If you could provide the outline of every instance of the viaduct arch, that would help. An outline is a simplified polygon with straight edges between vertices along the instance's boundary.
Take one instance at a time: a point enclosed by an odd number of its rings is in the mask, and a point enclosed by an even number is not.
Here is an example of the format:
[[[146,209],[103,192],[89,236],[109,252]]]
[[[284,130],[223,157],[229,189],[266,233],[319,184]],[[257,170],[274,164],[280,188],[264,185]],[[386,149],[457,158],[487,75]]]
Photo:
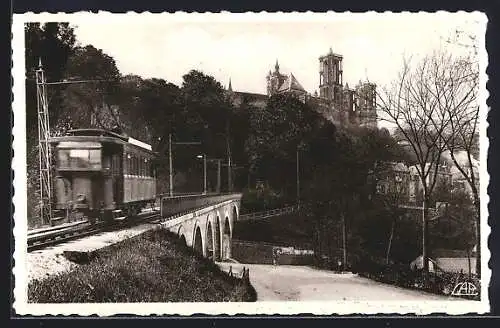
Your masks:
[[[238,221],[241,195],[236,193],[233,198],[215,205],[205,207],[176,218],[169,218],[162,223],[163,227],[175,233],[185,242],[187,246],[192,248],[197,252],[216,261],[225,260],[231,258],[231,248],[234,223]]]

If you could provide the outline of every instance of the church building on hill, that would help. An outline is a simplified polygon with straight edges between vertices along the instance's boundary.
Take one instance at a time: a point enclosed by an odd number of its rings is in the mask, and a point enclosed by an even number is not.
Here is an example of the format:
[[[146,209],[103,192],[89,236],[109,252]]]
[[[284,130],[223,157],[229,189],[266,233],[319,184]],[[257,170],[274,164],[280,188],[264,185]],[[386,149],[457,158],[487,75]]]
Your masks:
[[[328,119],[338,126],[356,126],[372,128],[377,128],[376,97],[376,85],[368,82],[359,82],[353,90],[347,84],[343,85],[343,55],[335,54],[330,47],[329,53],[319,57],[319,96],[317,90],[312,95],[306,91],[291,71],[288,75],[281,72],[277,60],[273,71],[269,71],[266,77],[267,94],[261,94],[233,91],[230,80],[227,92],[234,105],[238,106],[245,102],[258,108],[264,108],[269,97],[278,94],[291,94],[301,101],[310,105]]]
[[[276,61],[275,68],[274,72],[269,71],[269,72],[266,78],[267,84],[267,94],[269,97],[276,94],[286,93],[290,93],[294,95],[299,99],[304,102],[306,101],[307,93],[305,90],[292,73],[285,75],[280,73],[278,61]]]

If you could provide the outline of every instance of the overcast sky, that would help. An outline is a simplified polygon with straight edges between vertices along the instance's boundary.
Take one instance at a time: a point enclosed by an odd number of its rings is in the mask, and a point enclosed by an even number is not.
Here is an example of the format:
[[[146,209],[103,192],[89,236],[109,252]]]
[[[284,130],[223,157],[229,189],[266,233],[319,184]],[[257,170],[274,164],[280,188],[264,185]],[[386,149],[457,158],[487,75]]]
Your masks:
[[[318,72],[319,68],[318,57],[327,53],[331,47],[334,52],[344,56],[344,81],[353,86],[360,80],[368,78],[379,85],[385,85],[395,78],[401,66],[403,55],[422,56],[442,47],[450,47],[446,41],[458,29],[474,34],[478,30],[477,17],[466,13],[450,14],[441,13],[437,14],[389,15],[357,15],[347,14],[331,16],[304,16],[297,18],[276,15],[243,17],[239,16],[226,17],[177,15],[140,17],[112,16],[69,20],[75,27],[75,34],[82,45],[91,44],[113,57],[121,74],[136,74],[145,78],[156,77],[181,85],[182,76],[192,69],[197,69],[213,76],[225,86],[231,77],[233,90],[262,93],[266,92],[265,76],[278,59],[282,73],[292,72],[307,91],[312,93],[318,89],[319,77]],[[455,47],[452,51],[463,52],[463,47]]]

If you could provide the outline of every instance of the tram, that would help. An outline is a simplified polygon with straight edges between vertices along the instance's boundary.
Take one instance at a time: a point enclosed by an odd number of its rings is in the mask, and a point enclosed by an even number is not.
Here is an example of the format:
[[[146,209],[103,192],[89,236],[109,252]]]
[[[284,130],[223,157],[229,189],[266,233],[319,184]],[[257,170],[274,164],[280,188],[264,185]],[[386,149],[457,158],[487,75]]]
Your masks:
[[[124,220],[135,216],[146,206],[155,202],[156,192],[156,180],[154,162],[156,156],[150,145],[135,139],[111,131],[99,129],[77,129],[69,131],[65,136],[51,138],[50,142],[55,152],[56,163],[54,181],[54,206],[55,210],[65,211],[69,210],[79,212],[88,218],[90,222],[103,221],[108,222]]]

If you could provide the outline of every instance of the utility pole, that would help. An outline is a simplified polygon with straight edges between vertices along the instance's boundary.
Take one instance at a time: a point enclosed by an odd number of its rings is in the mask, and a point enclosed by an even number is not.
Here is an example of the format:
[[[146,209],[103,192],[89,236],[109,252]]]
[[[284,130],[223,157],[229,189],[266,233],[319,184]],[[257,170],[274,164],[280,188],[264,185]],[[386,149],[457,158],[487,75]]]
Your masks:
[[[37,98],[38,126],[39,167],[40,199],[40,217],[42,222],[47,223],[51,223],[52,214],[51,203],[52,199],[51,160],[51,150],[49,142],[50,134],[50,128],[48,110],[48,105],[46,89],[46,82],[43,68],[40,58],[39,62],[39,66],[36,72]]]
[[[228,192],[231,192],[232,190],[232,178],[231,163],[231,159],[228,155],[228,171],[227,169],[228,177]]]
[[[297,189],[297,203],[300,207],[300,186],[299,161],[299,149],[297,149],[296,154],[296,171]]]
[[[344,271],[347,270],[347,237],[346,224],[345,217],[344,213],[341,214],[342,222],[342,228],[343,246],[343,267]]]
[[[170,197],[173,197],[173,174],[172,155],[172,146],[171,133],[169,133],[169,191]]]
[[[429,265],[427,258],[427,244],[426,246],[427,238],[427,230],[426,209],[426,191],[424,187],[423,189],[423,193],[422,212],[422,255],[423,263],[424,277],[427,278],[428,270],[428,263]]]
[[[203,154],[203,158],[204,164],[203,162],[204,168],[204,194],[208,193],[207,192],[207,161],[206,154]]]
[[[220,193],[221,191],[221,159],[218,159],[217,162],[217,193]]]
[[[232,192],[232,173],[231,160],[230,139],[230,134],[229,136],[230,130],[229,122],[229,118],[228,116],[226,123],[226,143],[228,162],[228,192]]]
[[[206,166],[206,162],[217,162],[217,183],[216,192],[219,193],[220,193],[221,185],[221,163],[222,159],[215,158],[211,158],[207,159],[205,156],[205,168]],[[206,172],[206,169],[205,170]]]
[[[228,186],[229,190],[227,191],[231,192],[232,190],[231,185],[232,187],[232,182],[230,178],[231,176],[232,170],[236,170],[244,168],[243,166],[234,165],[234,164],[229,163],[220,165],[228,168]]]

